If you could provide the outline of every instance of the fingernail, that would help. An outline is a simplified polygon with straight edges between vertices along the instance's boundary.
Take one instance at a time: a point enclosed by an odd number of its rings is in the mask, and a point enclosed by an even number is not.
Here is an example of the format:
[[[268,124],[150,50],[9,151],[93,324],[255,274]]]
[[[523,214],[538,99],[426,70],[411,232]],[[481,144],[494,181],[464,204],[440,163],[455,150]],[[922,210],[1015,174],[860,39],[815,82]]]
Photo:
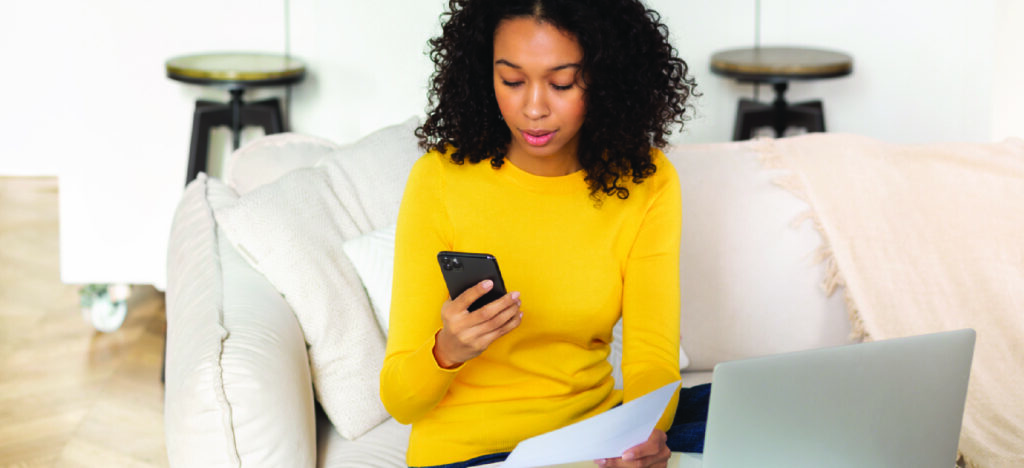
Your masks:
[[[488,290],[492,288],[493,286],[493,281],[491,280],[484,280],[481,284],[484,289]]]
[[[606,462],[606,460],[604,459],[599,459],[595,461],[597,465],[601,466],[605,466]]]
[[[627,453],[623,454],[621,458],[625,461],[630,461],[634,459],[634,454],[631,452],[625,452]]]
[[[510,295],[512,299],[517,299],[520,297],[520,293],[519,291],[515,291],[510,294]]]

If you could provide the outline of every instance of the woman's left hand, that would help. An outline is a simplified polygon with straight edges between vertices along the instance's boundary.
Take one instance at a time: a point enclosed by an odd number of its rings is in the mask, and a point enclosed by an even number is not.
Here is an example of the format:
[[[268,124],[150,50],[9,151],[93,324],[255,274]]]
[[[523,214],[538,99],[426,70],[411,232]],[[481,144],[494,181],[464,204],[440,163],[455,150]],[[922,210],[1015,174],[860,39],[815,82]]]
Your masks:
[[[621,457],[595,460],[599,466],[610,468],[646,468],[650,467],[665,468],[672,453],[666,445],[667,438],[666,433],[658,429],[654,429],[647,441],[625,451]]]

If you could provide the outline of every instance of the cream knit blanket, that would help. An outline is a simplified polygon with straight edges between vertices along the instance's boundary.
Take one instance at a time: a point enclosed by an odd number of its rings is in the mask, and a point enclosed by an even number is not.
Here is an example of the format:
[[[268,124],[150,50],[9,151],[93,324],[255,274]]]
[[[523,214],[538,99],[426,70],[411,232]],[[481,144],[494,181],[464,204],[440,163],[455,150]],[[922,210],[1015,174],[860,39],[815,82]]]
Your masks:
[[[977,339],[959,448],[963,463],[973,467],[1024,467],[1024,233],[1024,140],[1011,140],[996,144],[889,144],[854,135],[812,134],[794,138],[752,142],[769,167],[790,170],[778,183],[805,199],[813,211],[808,217],[816,223],[825,240],[820,257],[829,265],[825,286],[829,293],[843,285],[855,330],[862,338],[876,340],[962,328],[975,328]]]

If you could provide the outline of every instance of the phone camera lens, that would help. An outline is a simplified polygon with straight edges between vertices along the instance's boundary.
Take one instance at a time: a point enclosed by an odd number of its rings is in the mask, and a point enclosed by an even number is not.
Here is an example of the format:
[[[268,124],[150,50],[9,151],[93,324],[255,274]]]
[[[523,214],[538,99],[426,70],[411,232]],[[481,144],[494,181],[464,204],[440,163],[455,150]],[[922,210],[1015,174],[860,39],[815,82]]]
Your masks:
[[[462,268],[461,262],[456,258],[452,258],[454,259],[451,259],[451,265],[452,269],[457,270],[461,270]]]

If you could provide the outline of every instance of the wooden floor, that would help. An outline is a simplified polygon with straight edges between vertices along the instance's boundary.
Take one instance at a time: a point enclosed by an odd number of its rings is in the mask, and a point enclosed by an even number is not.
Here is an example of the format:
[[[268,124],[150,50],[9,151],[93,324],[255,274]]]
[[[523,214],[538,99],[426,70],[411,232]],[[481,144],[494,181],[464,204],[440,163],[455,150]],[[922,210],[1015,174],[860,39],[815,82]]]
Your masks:
[[[97,332],[84,320],[78,306],[77,287],[60,283],[57,178],[0,177],[0,467],[151,467],[167,465],[163,434],[163,388],[159,379],[165,322],[163,294],[150,287],[133,287],[127,319],[121,329],[109,334]]]

